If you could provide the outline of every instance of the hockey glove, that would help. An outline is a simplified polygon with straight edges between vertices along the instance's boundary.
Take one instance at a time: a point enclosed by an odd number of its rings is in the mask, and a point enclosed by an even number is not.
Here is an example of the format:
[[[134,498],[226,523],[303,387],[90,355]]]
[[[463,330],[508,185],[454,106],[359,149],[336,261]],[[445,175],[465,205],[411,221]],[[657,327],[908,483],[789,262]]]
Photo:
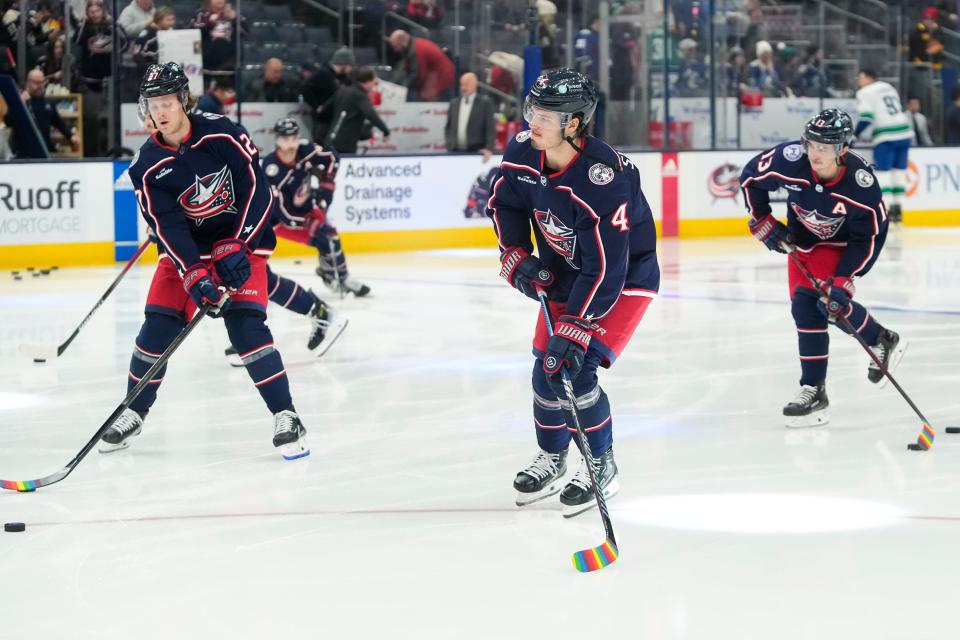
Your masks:
[[[530,255],[527,251],[520,247],[510,247],[505,250],[501,256],[502,265],[500,275],[512,286],[531,299],[539,301],[537,289],[546,289],[554,283],[554,275],[542,265],[539,259]]]
[[[561,315],[555,325],[554,334],[549,340],[543,362],[543,368],[551,385],[560,385],[562,379],[561,368],[565,366],[570,376],[571,380],[576,379],[583,365],[586,352],[593,333],[593,326],[591,322],[577,316]]]
[[[251,269],[249,257],[250,252],[247,246],[243,241],[231,238],[217,241],[213,246],[212,253],[212,259],[216,274],[222,284],[231,289],[240,289],[251,275]]]
[[[183,277],[183,286],[199,309],[205,304],[215,305],[213,309],[207,314],[213,317],[219,317],[229,307],[230,301],[229,297],[213,282],[207,269],[203,264],[198,263],[189,268]]]
[[[759,219],[750,218],[748,224],[751,234],[765,245],[769,250],[781,253],[788,253],[793,250],[794,239],[787,226],[775,218],[770,213]]]
[[[304,225],[307,232],[308,244],[313,247],[318,249],[322,248],[326,249],[328,245],[327,232],[326,215],[323,209],[317,208],[305,217]]]
[[[846,277],[833,277],[823,283],[823,291],[824,295],[817,303],[819,310],[832,321],[836,316],[849,314],[851,300],[855,293],[855,288],[851,279]]]

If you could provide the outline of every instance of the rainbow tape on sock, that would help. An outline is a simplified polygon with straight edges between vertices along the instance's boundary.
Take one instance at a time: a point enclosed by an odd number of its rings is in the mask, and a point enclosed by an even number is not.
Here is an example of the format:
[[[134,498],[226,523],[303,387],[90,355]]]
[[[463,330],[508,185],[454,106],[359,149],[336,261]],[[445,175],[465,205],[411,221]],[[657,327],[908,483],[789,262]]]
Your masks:
[[[577,552],[573,556],[573,563],[575,568],[581,572],[591,572],[602,568],[614,562],[618,557],[618,549],[610,540],[606,540],[603,544],[595,548]]]

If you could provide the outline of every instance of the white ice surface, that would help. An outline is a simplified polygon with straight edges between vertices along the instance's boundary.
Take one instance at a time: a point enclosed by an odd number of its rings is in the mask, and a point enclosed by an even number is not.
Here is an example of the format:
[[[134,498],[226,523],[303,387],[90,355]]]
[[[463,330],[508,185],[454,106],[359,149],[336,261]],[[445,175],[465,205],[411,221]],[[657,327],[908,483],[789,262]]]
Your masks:
[[[901,251],[890,246],[856,294],[882,322],[911,341],[896,377],[939,430],[932,452],[908,452],[921,423],[891,386],[880,390],[866,380],[867,358],[854,341],[833,329],[829,380],[832,420],[825,428],[785,430],[779,410],[794,394],[799,373],[782,256],[767,253],[750,238],[661,243],[662,290],[621,361],[601,376],[614,408],[615,448],[623,490],[610,504],[622,556],[605,570],[583,576],[572,569],[571,552],[603,542],[596,511],[565,521],[553,499],[522,511],[513,506],[512,477],[536,452],[530,414],[530,335],[539,308],[500,282],[494,253],[482,251],[350,256],[353,272],[374,288],[368,300],[326,298],[350,316],[350,325],[330,354],[318,361],[306,350],[307,322],[274,306],[269,316],[313,450],[309,459],[285,463],[271,448],[272,421],[243,370],[232,370],[222,356],[227,337],[220,321],[204,321],[175,358],[143,432],[128,451],[105,456],[93,451],[67,480],[32,494],[0,494],[0,522],[26,521],[26,533],[0,533],[0,638],[557,638],[903,640],[956,638],[960,630],[960,437],[943,434],[943,427],[960,422],[960,232],[907,230]],[[117,272],[116,268],[61,269],[46,277],[15,280],[0,272],[0,478],[30,479],[54,472],[76,453],[123,397],[128,361],[153,266],[134,269],[61,359],[36,366],[17,351],[23,342],[55,344],[68,335]],[[308,261],[276,260],[275,270],[322,289]]]

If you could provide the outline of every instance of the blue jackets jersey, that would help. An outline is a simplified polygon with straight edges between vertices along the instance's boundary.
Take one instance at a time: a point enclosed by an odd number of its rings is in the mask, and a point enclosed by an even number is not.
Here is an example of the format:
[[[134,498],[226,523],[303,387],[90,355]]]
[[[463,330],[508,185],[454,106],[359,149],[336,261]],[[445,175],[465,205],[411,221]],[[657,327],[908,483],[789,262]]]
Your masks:
[[[544,167],[544,154],[531,146],[528,132],[521,132],[509,146],[494,180],[487,213],[492,218],[501,249],[519,246],[532,253],[531,226],[541,262],[556,275],[556,282],[550,289],[550,299],[566,301],[566,313],[597,320],[608,314],[624,288],[657,292],[659,287],[659,269],[656,258],[656,230],[650,208],[641,189],[639,171],[630,161],[599,139],[586,137],[583,142],[586,153],[580,153],[563,170],[552,172]]]
[[[749,213],[757,220],[771,213],[769,193],[783,188],[787,193],[787,225],[799,249],[808,250],[819,244],[845,247],[834,276],[851,277],[870,265],[880,252],[887,233],[888,221],[879,186],[871,167],[858,155],[850,151],[845,155],[839,176],[828,184],[820,181],[811,168],[801,140],[781,144],[754,157],[742,171],[740,182]]]
[[[335,186],[335,180],[339,165],[339,156],[331,149],[325,149],[317,144],[302,142],[298,148],[293,165],[288,165],[279,159],[275,151],[268,154],[263,158],[264,173],[274,189],[277,202],[273,214],[272,225],[281,224],[290,228],[299,228],[303,226],[305,218],[316,208],[327,210],[332,202]],[[312,185],[312,177],[316,177],[319,183],[315,192]]]
[[[159,251],[170,258],[181,273],[208,256],[213,244],[220,239],[236,238],[245,242],[251,250],[260,255],[270,255],[277,241],[268,220],[274,197],[260,167],[258,150],[244,131],[225,117],[208,114],[189,114],[191,131],[178,149],[163,145],[157,133],[140,148],[129,169],[141,213],[157,236]]]

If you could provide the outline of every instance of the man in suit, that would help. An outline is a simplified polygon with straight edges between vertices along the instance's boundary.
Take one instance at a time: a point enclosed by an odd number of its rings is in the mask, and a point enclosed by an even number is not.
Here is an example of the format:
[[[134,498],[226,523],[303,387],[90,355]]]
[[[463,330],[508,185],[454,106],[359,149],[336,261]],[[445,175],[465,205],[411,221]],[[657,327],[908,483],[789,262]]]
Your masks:
[[[494,106],[490,99],[477,93],[478,79],[474,73],[466,72],[460,78],[460,97],[450,101],[445,131],[446,146],[449,151],[479,151],[483,156],[484,164],[488,161],[494,146],[495,136]]]

